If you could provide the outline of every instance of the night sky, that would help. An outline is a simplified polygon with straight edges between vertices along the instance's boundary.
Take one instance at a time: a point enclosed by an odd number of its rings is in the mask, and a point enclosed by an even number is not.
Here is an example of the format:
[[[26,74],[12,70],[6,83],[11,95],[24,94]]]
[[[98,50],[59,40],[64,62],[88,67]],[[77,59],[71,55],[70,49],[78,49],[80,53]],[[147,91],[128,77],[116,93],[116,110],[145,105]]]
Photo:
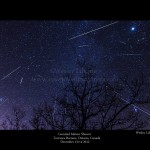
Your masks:
[[[127,21],[99,20],[95,21],[90,20],[74,21],[32,21],[16,21],[11,20],[7,21],[0,21],[0,119],[2,120],[5,116],[9,114],[12,106],[16,105],[24,109],[28,112],[32,111],[32,107],[44,101],[48,101],[51,99],[51,95],[55,96],[59,94],[59,90],[64,84],[61,79],[63,72],[66,68],[74,71],[76,68],[75,61],[81,59],[86,59],[96,64],[96,68],[102,77],[104,76],[110,80],[114,80],[124,74],[131,74],[132,76],[136,75],[140,72],[143,72],[148,80],[150,76],[150,21]]]

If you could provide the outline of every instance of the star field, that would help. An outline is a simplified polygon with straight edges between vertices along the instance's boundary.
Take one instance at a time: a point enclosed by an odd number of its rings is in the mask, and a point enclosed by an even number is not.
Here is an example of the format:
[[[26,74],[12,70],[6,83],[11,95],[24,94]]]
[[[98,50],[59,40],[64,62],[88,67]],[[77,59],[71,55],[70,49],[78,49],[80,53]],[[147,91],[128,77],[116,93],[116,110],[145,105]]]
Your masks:
[[[75,63],[77,59],[86,59],[91,62],[96,64],[96,68],[100,75],[112,80],[113,80],[124,74],[130,74],[133,76],[141,71],[146,75],[148,80],[150,76],[150,72],[149,68],[150,64],[150,21],[120,21],[107,27],[89,33],[70,40],[70,38],[80,35],[114,22],[110,20],[105,21],[101,20],[94,21],[90,20],[76,21],[15,21],[12,20],[8,21],[0,21],[0,109],[0,118],[2,119],[8,113],[12,105],[18,105],[30,112],[31,108],[43,101],[47,101],[51,99],[51,95],[57,95],[60,88],[65,83],[61,79],[63,72],[66,68],[72,70],[76,70]]]

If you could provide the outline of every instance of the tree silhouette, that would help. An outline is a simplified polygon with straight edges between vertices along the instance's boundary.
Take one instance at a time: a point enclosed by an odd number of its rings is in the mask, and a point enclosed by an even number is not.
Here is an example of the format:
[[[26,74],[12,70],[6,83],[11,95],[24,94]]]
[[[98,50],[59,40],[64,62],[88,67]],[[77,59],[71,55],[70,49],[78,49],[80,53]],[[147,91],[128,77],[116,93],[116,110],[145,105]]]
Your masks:
[[[33,114],[30,120],[29,119],[29,124],[30,124],[32,129],[37,130],[39,130],[46,129],[46,125],[45,125],[44,121],[41,116],[41,108],[39,107],[35,108],[33,108]]]
[[[13,107],[12,112],[12,114],[8,116],[6,116],[7,119],[3,121],[3,123],[1,125],[3,129],[16,130],[21,130],[28,129],[27,125],[23,122],[23,120],[26,114],[25,111],[18,107]]]
[[[143,129],[147,126],[148,118],[144,110],[144,105],[149,104],[149,96],[147,90],[149,86],[145,81],[144,75],[142,74],[137,77],[125,76],[119,79],[114,81],[110,81],[105,79],[101,80],[97,80],[99,76],[95,70],[95,66],[94,66],[88,62],[83,61],[79,61],[77,65],[79,69],[76,73],[67,72],[65,75],[66,80],[66,84],[63,89],[60,95],[56,97],[52,97],[54,104],[45,102],[33,109],[33,114],[30,120],[29,119],[30,128],[36,130],[114,130],[137,129]],[[12,115],[7,117],[7,121],[5,119],[1,125],[3,129],[12,129],[16,130],[25,129],[29,128],[23,123],[23,119],[25,116],[25,112],[19,108],[15,107],[14,106]]]
[[[85,62],[79,62],[78,64],[82,71],[80,75],[82,78],[74,80],[73,74],[69,73],[65,75],[68,80],[68,84],[64,87],[64,95],[52,99],[57,102],[56,106],[57,110],[54,115],[54,110],[51,106],[47,106],[47,104],[42,108],[41,115],[48,125],[51,126],[51,129],[59,129],[63,130],[67,129],[74,130],[84,130],[89,129],[102,130],[125,129],[137,129],[144,128],[146,124],[146,119],[142,119],[147,116],[142,117],[142,113],[133,110],[134,104],[138,105],[139,103],[144,105],[146,97],[144,97],[144,77],[142,76],[137,79],[130,79],[130,83],[127,78],[121,78],[121,80],[112,83],[106,80],[104,82],[95,80],[96,75],[94,70],[94,66]],[[122,99],[121,93],[125,93],[128,94],[129,100]]]

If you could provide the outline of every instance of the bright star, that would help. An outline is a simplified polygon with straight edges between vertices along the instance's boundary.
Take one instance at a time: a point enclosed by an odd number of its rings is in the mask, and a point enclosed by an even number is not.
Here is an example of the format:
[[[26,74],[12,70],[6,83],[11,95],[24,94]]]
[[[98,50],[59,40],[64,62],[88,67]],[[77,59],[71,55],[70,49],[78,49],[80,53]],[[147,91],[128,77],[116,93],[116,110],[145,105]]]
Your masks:
[[[135,27],[133,27],[132,26],[131,31],[134,31],[135,29]]]
[[[134,105],[134,111],[137,112],[138,111],[136,107]]]

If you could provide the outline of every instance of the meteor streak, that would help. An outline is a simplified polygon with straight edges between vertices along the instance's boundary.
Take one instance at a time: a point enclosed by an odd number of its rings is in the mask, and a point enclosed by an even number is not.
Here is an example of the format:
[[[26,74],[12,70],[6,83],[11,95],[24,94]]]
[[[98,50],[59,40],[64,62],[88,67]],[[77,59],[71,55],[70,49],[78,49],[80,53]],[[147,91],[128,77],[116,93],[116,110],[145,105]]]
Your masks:
[[[22,84],[23,78],[23,76],[20,81],[20,84]]]
[[[126,43],[122,41],[119,42],[123,44],[126,45]]]
[[[120,54],[120,56],[140,56],[144,54],[142,54]]]
[[[134,104],[132,104],[130,105],[134,107],[132,108],[136,108],[136,111],[139,110],[144,113],[148,115],[149,117],[150,115],[150,113],[146,111],[142,108],[141,108]],[[119,98],[126,103],[130,103],[128,101],[122,98]],[[114,91],[115,93],[121,96],[118,92]]]
[[[81,48],[82,47],[88,47],[90,45],[80,45],[82,46],[77,46]]]
[[[134,104],[129,105],[132,106],[134,108],[136,108],[136,111],[139,110],[149,116],[150,116],[150,113],[149,112],[144,110],[143,108],[138,106]],[[115,93],[120,96],[120,99],[126,103],[129,104],[130,102],[126,100],[123,98],[122,99],[122,95],[117,92],[114,90],[113,89],[114,93]],[[110,85],[110,87],[111,87],[111,86]]]
[[[6,79],[8,77],[13,73],[17,71],[17,70],[21,68],[21,66],[18,67],[5,76],[0,80],[2,80]]]
[[[84,35],[86,35],[90,33],[94,32],[107,27],[112,25],[118,23],[118,21],[111,23],[98,28],[92,30],[81,34],[73,37],[68,40],[72,40],[75,39]]]

